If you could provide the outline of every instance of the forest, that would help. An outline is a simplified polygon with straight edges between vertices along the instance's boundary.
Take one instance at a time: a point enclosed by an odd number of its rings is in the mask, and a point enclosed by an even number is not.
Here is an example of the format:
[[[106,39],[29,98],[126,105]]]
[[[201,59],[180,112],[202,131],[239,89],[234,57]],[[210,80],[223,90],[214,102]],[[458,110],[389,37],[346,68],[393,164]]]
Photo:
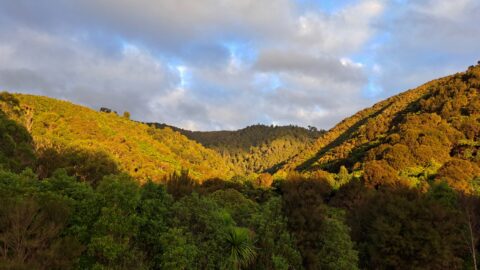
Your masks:
[[[159,128],[169,127],[206,147],[214,150],[235,165],[236,172],[241,174],[260,173],[271,173],[276,171],[279,165],[306,149],[310,148],[318,137],[326,132],[323,130],[318,130],[314,127],[305,128],[291,125],[287,126],[268,126],[259,124],[250,126],[239,130],[231,131],[191,131],[163,124],[151,123],[149,124]]]
[[[281,127],[256,125],[232,132],[192,132],[165,125],[132,121],[127,112],[122,115],[107,110],[97,111],[51,98],[2,92],[0,96],[0,263],[0,269],[339,269],[477,269],[480,244],[480,157],[477,153],[480,146],[480,64],[459,73],[432,81],[378,103],[344,120],[328,131],[291,126]]]

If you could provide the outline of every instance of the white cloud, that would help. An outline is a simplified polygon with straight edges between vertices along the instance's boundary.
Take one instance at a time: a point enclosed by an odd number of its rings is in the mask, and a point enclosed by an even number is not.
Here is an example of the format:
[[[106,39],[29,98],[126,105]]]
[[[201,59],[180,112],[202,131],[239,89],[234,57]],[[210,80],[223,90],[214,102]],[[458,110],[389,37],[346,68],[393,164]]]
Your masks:
[[[367,81],[364,65],[353,60],[352,55],[360,52],[376,32],[375,23],[384,11],[385,1],[367,0],[348,5],[330,14],[318,9],[302,9],[295,0],[258,1],[216,0],[195,1],[179,0],[95,0],[75,1],[53,0],[0,0],[0,87],[18,91],[39,93],[67,99],[94,107],[107,106],[119,111],[128,110],[135,119],[164,122],[189,128],[202,129],[238,128],[255,122],[309,125],[315,125],[326,128],[368,103],[360,94]],[[236,51],[227,44],[239,46]]]
[[[461,0],[457,1],[441,0],[417,0],[398,3],[391,2],[387,10],[389,17],[379,25],[379,32],[388,37],[377,46],[372,54],[376,65],[379,69],[373,66],[373,73],[369,75],[375,77],[379,84],[379,88],[384,89],[376,98],[388,96],[419,85],[436,78],[464,70],[470,65],[474,64],[479,56],[480,30],[478,19],[480,15],[480,1],[474,0]]]
[[[119,55],[112,56],[104,55],[95,48],[83,43],[25,29],[19,29],[0,36],[4,45],[0,50],[1,59],[0,64],[0,87],[6,89],[14,91],[36,93],[69,100],[96,108],[106,106],[116,110],[129,110],[134,118],[154,120],[157,116],[151,115],[148,102],[153,99],[160,99],[173,90],[179,83],[178,73],[170,69],[147,52],[132,45],[126,46]]]

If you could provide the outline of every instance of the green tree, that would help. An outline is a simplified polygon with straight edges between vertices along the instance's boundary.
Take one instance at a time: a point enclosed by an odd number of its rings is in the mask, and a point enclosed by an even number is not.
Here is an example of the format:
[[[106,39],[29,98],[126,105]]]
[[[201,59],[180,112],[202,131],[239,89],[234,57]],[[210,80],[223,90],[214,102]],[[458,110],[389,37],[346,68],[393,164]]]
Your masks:
[[[173,270],[198,269],[198,265],[196,261],[198,254],[198,250],[196,246],[191,242],[191,235],[187,236],[186,232],[181,229],[177,228],[170,228],[167,232],[161,235],[160,242],[163,248],[163,252],[159,254],[160,258],[160,269]]]
[[[426,269],[462,269],[464,262],[464,258],[468,257],[468,250],[469,244],[465,239],[466,228],[463,215],[455,205],[447,191],[437,188],[435,192],[425,197],[417,190],[411,190],[404,188],[390,190],[378,192],[356,212],[350,224],[355,224],[354,239],[362,245],[360,250],[361,266],[370,269],[403,269],[407,268]]]
[[[74,235],[66,235],[66,230],[73,212],[72,200],[61,195],[43,190],[38,181],[31,171],[27,171],[21,174],[17,174],[0,171],[0,268],[5,269],[71,269],[84,248]]]
[[[143,269],[144,256],[135,245],[135,237],[138,233],[140,222],[141,221],[136,212],[140,197],[139,186],[132,178],[126,175],[119,175],[105,177],[97,188],[97,192],[102,196],[102,208],[99,216],[92,229],[92,238],[88,248],[88,254],[92,257],[95,264],[94,267],[102,269]]]
[[[261,205],[261,209],[252,217],[252,225],[255,231],[255,245],[258,252],[253,268],[256,269],[302,269],[302,258],[295,244],[295,240],[288,229],[287,220],[282,211],[283,207],[281,198],[277,197],[271,197],[268,201]]]
[[[166,191],[164,186],[150,181],[141,186],[141,196],[137,211],[140,221],[140,226],[137,237],[137,244],[145,254],[147,263],[150,269],[162,269],[167,268],[165,264],[162,260],[162,256],[170,258],[168,254],[163,254],[167,252],[163,245],[166,243],[169,245],[179,245],[186,241],[178,238],[178,231],[170,231],[171,236],[166,236],[168,231],[169,219],[171,215],[171,208],[173,203],[173,199]],[[172,254],[173,258],[180,256],[175,250]],[[171,238],[172,243],[166,240]]]
[[[229,258],[228,262],[230,266],[228,269],[241,269],[250,265],[255,260],[256,254],[252,240],[250,235],[251,233],[248,229],[239,227],[231,227],[228,231],[226,236],[227,248],[229,252]]]
[[[344,222],[343,212],[340,210],[332,208],[328,208],[326,212],[324,220],[321,226],[321,229],[323,233],[320,239],[321,244],[318,256],[320,263],[320,269],[331,270],[350,270],[358,269],[358,253],[354,248],[354,244],[350,237],[350,229]]]
[[[170,227],[182,229],[185,233],[191,235],[191,242],[196,248],[195,266],[199,269],[218,269],[227,264],[229,251],[228,252],[225,236],[231,226],[235,226],[235,222],[227,211],[218,205],[215,201],[208,197],[200,196],[196,193],[192,193],[191,195],[185,196],[175,203],[172,209],[173,217]]]

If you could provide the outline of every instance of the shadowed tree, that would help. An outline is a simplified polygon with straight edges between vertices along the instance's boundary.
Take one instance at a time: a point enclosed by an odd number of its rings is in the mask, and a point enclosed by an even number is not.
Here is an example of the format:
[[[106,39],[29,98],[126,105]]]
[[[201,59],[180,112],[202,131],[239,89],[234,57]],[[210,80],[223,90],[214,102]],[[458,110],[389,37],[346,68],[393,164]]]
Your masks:
[[[255,260],[256,254],[252,240],[250,235],[251,233],[248,229],[244,228],[236,227],[232,227],[227,233],[226,240],[227,244],[227,248],[230,253],[229,258],[229,262],[232,269],[238,270],[248,266]]]

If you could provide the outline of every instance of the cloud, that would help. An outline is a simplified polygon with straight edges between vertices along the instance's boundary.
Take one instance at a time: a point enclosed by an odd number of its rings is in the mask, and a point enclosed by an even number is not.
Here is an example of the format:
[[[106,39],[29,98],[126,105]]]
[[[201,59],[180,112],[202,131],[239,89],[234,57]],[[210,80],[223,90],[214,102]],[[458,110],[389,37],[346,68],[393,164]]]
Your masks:
[[[480,2],[475,0],[444,1],[434,0],[391,2],[386,11],[389,16],[383,19],[378,27],[384,38],[375,44],[371,54],[374,62],[382,72],[378,74],[371,74],[383,90],[377,98],[391,95],[419,85],[433,79],[460,71],[465,70],[467,66],[474,64],[480,56],[478,52],[478,44],[480,44],[480,29],[478,25],[478,19],[480,15]]]
[[[344,59],[340,59],[330,56],[318,57],[296,51],[292,52],[287,52],[270,50],[260,54],[259,58],[256,64],[257,69],[264,72],[271,72],[290,73],[300,75],[307,75],[311,77],[328,79],[328,78],[339,81],[362,81],[365,79],[362,73],[362,66],[359,64],[355,64]]]
[[[347,1],[337,8],[326,10],[318,6],[291,0],[256,1],[216,0],[195,1],[179,0],[100,0],[70,1],[58,0],[16,1],[0,0],[0,88],[47,95],[66,99],[95,108],[106,106],[118,111],[129,110],[134,119],[163,122],[194,129],[232,129],[259,122],[264,123],[311,125],[327,128],[344,117],[373,102],[363,95],[363,89],[368,85],[371,67],[355,59],[381,30],[392,27],[386,24],[379,27],[377,22],[384,14],[389,2],[379,0]],[[386,75],[390,69],[381,61],[376,61]]]
[[[136,119],[158,120],[158,116],[151,115],[151,109],[147,106],[152,99],[161,99],[168,93],[176,88],[179,83],[178,73],[146,52],[132,46],[125,46],[119,55],[105,55],[94,47],[74,40],[66,40],[57,36],[22,29],[18,29],[5,35],[0,35],[3,45],[0,56],[0,84],[2,88],[16,91],[41,94],[66,99],[95,108],[106,106],[119,111],[129,110]]]

